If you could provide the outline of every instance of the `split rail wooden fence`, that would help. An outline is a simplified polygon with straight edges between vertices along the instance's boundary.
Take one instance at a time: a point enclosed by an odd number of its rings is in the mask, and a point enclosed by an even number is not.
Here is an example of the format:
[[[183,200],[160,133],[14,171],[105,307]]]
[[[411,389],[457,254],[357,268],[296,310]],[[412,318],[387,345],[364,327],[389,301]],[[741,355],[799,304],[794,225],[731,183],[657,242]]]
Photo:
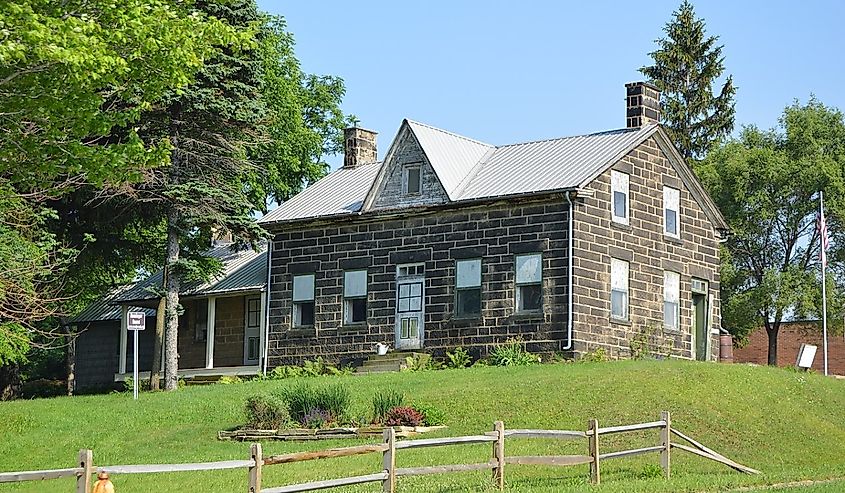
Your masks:
[[[87,493],[91,492],[92,476],[99,473],[114,475],[238,469],[248,469],[248,493],[289,493],[310,491],[366,483],[381,482],[383,492],[395,493],[399,477],[485,470],[491,471],[494,484],[500,490],[504,489],[505,466],[512,465],[571,466],[588,464],[591,483],[599,484],[602,461],[651,453],[659,454],[661,467],[667,479],[671,473],[671,450],[677,449],[714,461],[746,474],[760,474],[758,471],[735,462],[707,447],[672,427],[670,414],[664,411],[658,421],[621,426],[601,427],[596,419],[589,420],[586,431],[516,429],[506,430],[503,421],[495,422],[493,431],[478,435],[397,441],[393,428],[385,429],[382,443],[355,446],[311,452],[302,452],[263,457],[261,444],[251,444],[249,459],[185,464],[94,466],[92,450],[80,450],[76,467],[64,469],[0,473],[0,483],[75,477],[77,482],[76,493]],[[266,488],[262,488],[262,467],[297,462],[359,455],[382,453],[382,470],[372,474]],[[492,446],[492,459],[476,463],[396,468],[397,453],[401,450],[428,447],[438,447],[489,442]],[[505,441],[511,439],[587,440],[586,455],[529,456],[506,456]],[[601,453],[600,440],[603,435],[649,430],[659,430],[659,443],[655,446]],[[685,440],[689,445],[673,442],[672,436]]]

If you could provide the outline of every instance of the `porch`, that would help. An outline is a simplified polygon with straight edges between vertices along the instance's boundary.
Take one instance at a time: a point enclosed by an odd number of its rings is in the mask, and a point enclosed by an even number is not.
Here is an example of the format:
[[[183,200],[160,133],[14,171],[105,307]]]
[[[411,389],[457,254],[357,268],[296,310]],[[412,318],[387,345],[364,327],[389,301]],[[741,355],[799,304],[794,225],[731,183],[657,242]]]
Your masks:
[[[178,352],[179,377],[184,378],[257,375],[262,370],[265,350],[265,296],[263,292],[248,292],[223,296],[187,297],[182,300],[183,312],[179,317]],[[133,307],[122,305],[118,371],[114,375],[114,381],[122,381],[132,375],[133,357],[133,334],[128,329],[128,315]],[[149,378],[152,361],[155,328],[154,323],[140,333],[139,350],[139,374],[141,378]],[[162,347],[161,374],[164,368],[164,356]]]

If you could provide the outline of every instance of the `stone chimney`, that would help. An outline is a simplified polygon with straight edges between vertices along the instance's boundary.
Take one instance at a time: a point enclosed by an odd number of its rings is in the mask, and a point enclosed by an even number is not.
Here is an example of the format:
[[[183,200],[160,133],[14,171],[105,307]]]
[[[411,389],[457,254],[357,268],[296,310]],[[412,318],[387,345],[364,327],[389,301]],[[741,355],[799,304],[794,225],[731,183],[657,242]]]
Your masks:
[[[344,128],[344,168],[352,169],[364,164],[372,163],[377,161],[377,151],[376,140],[377,132],[357,127]]]
[[[639,128],[652,123],[659,123],[661,110],[660,103],[660,91],[655,85],[645,82],[633,82],[625,85],[626,89],[627,119],[626,117],[627,128]]]

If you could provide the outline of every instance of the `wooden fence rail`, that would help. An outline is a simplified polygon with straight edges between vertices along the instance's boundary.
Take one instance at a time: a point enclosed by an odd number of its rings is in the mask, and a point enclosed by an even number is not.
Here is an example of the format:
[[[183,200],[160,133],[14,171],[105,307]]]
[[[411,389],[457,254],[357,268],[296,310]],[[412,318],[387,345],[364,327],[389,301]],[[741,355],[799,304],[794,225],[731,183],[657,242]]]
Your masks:
[[[505,465],[525,465],[562,466],[589,465],[590,481],[595,484],[601,483],[601,461],[653,453],[660,454],[660,464],[666,478],[670,478],[671,450],[677,449],[714,461],[746,474],[760,474],[756,470],[731,460],[673,428],[669,413],[664,411],[658,421],[629,425],[602,427],[595,418],[588,421],[586,431],[520,429],[506,430],[503,421],[494,422],[493,431],[478,435],[397,441],[394,428],[385,429],[382,443],[362,445],[309,452],[300,452],[264,457],[261,445],[257,443],[251,445],[248,459],[181,464],[124,465],[95,467],[91,450],[80,450],[75,468],[0,473],[0,482],[17,482],[75,477],[77,482],[76,493],[90,493],[92,474],[98,473],[102,481],[108,481],[108,474],[138,474],[235,469],[248,469],[248,493],[289,493],[319,490],[357,484],[380,482],[384,493],[396,493],[398,477],[486,470],[491,472],[495,488],[504,489]],[[267,466],[314,460],[353,456],[374,453],[382,453],[382,470],[371,474],[267,488],[262,488],[262,467]],[[487,461],[475,463],[396,468],[396,459],[398,450],[488,443],[492,445],[492,454]],[[586,455],[532,456],[505,456],[505,439],[530,439],[587,440]],[[620,451],[601,452],[600,439],[603,435],[641,431],[659,429],[660,435],[658,445]],[[672,435],[691,445],[672,442]]]

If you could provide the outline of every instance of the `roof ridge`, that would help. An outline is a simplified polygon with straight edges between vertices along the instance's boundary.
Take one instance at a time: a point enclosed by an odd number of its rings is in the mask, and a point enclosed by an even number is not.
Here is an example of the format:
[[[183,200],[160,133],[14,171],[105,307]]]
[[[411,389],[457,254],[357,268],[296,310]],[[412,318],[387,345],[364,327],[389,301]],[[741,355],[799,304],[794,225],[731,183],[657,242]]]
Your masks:
[[[555,141],[565,140],[579,138],[592,137],[604,135],[608,135],[617,133],[636,132],[649,127],[631,128],[622,128],[576,135],[548,138],[514,143],[497,146],[498,149],[509,147]]]
[[[498,146],[487,143],[446,130],[432,125],[406,118],[409,124],[414,124],[429,128],[451,136],[490,148],[494,148]]]

